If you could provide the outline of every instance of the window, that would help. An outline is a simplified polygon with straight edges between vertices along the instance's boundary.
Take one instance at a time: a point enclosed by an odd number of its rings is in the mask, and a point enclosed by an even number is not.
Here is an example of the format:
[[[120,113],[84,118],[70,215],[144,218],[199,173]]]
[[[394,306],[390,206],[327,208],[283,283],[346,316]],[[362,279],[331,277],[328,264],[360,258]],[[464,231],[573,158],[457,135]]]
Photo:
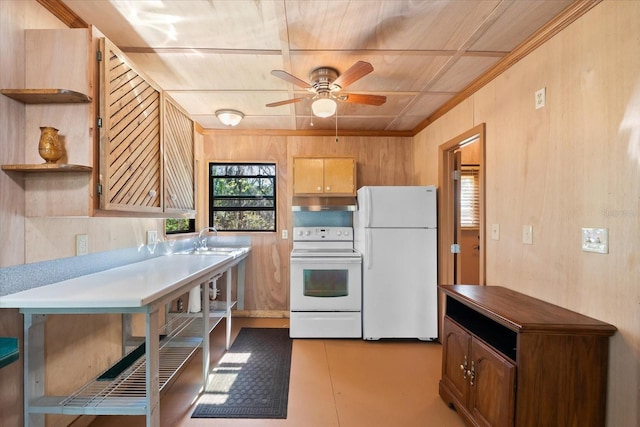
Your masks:
[[[463,165],[461,172],[461,187],[460,202],[461,210],[460,214],[461,218],[461,227],[466,228],[475,228],[479,227],[480,223],[479,192],[479,168],[477,165],[469,166]]]
[[[170,218],[165,220],[165,234],[174,234],[195,232],[195,220],[187,218]]]
[[[275,164],[248,163],[209,163],[210,174],[209,187],[210,209],[209,224],[220,231],[276,231],[276,169]]]

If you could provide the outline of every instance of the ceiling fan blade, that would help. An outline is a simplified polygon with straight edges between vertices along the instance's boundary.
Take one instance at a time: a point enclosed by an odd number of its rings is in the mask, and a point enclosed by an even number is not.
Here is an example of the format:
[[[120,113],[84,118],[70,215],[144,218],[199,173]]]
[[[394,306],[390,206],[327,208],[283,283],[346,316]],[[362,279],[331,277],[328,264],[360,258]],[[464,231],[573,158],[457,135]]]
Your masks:
[[[344,101],[344,102],[353,103],[365,104],[369,105],[380,106],[386,102],[386,96],[377,95],[357,94],[346,94],[342,95],[338,98]]]
[[[304,97],[300,97],[302,98],[294,98],[282,101],[266,104],[267,107],[274,107],[299,102],[308,98]]]
[[[334,84],[339,86],[344,89],[346,87],[361,78],[370,73],[374,70],[373,66],[369,63],[364,61],[358,61],[338,77],[333,83]]]
[[[283,70],[272,70],[271,73],[272,75],[280,78],[288,82],[303,88],[306,89],[312,86],[308,83],[290,74]]]

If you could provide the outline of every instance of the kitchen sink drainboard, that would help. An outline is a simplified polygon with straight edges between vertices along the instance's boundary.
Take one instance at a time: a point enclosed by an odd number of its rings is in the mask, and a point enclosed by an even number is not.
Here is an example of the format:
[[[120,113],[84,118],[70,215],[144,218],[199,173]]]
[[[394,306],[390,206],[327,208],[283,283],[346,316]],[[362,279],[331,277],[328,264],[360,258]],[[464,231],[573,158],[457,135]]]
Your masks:
[[[109,381],[92,380],[70,396],[44,396],[31,403],[29,413],[45,413],[107,415],[121,414],[136,415],[146,415],[146,359],[143,355],[114,379]],[[162,329],[160,333],[168,335],[159,342],[159,388],[161,392],[179,370],[190,358],[200,346],[202,339],[202,316],[195,314],[170,314],[171,318]],[[211,313],[209,331],[215,327],[226,313],[221,312],[218,307],[213,303],[211,308],[217,311]]]

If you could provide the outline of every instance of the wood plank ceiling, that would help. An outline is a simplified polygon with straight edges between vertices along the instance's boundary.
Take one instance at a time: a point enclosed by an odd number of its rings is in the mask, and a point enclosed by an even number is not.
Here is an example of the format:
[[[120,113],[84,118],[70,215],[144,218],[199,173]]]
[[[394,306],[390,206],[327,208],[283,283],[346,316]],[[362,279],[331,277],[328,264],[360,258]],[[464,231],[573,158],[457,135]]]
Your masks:
[[[236,130],[335,131],[335,117],[321,119],[312,115],[310,100],[274,107],[265,107],[269,103],[311,95],[303,89],[270,74],[271,70],[284,70],[307,82],[311,71],[322,66],[332,67],[342,73],[358,60],[373,64],[374,71],[345,88],[344,93],[386,95],[386,103],[380,106],[338,103],[338,126],[340,131],[376,134],[415,134],[429,122],[517,60],[600,0],[440,0],[418,1],[390,0],[254,0],[148,1],[62,0],[77,17],[99,29],[172,97],[205,129],[224,129],[214,114],[217,109],[237,109],[246,115]],[[45,5],[53,0],[38,0]]]

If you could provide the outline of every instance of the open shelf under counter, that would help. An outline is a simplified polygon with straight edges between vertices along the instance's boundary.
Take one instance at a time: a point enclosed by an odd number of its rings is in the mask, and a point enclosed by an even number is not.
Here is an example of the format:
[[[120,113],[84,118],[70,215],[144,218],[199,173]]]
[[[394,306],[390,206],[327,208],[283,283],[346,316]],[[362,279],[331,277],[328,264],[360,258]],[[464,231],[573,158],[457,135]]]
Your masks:
[[[58,173],[81,172],[92,172],[93,168],[90,166],[70,164],[60,164],[44,163],[42,164],[9,164],[1,165],[1,170],[9,172],[32,173]]]
[[[0,89],[1,94],[18,101],[27,104],[58,104],[81,103],[87,103],[92,101],[92,98],[85,94],[67,89]]]

